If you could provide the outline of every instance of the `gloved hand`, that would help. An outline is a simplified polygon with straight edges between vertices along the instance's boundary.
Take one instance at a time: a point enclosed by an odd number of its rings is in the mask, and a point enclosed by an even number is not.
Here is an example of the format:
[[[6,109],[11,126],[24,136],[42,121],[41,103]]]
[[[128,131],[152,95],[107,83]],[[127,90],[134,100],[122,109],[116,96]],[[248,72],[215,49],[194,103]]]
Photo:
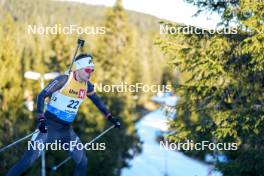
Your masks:
[[[37,113],[37,119],[39,123],[38,128],[41,133],[47,133],[47,126],[46,119],[43,113]]]
[[[109,114],[107,117],[107,118],[111,123],[115,125],[115,129],[116,128],[120,129],[121,128],[121,124],[119,120],[116,118],[111,116],[113,115]]]

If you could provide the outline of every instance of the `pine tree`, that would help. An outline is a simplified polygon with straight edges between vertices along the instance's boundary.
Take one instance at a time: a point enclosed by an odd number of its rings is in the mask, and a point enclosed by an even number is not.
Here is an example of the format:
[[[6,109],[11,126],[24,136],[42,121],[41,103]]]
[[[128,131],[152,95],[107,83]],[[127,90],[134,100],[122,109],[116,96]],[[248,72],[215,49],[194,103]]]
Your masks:
[[[177,133],[168,137],[174,141],[183,141],[187,139],[192,139],[196,142],[200,142],[206,140],[213,142],[222,142],[229,143],[234,142],[238,144],[238,150],[234,151],[212,151],[208,150],[204,151],[187,152],[189,154],[203,158],[206,153],[222,153],[228,157],[228,163],[217,163],[217,167],[222,171],[224,175],[262,175],[263,169],[263,159],[264,154],[262,150],[263,146],[263,123],[264,125],[263,103],[263,25],[261,21],[263,17],[263,3],[244,1],[194,1],[190,0],[189,2],[196,5],[202,10],[206,9],[219,11],[222,14],[223,22],[228,27],[230,21],[237,20],[239,27],[237,35],[222,35],[205,33],[204,35],[192,34],[187,35],[183,34],[170,34],[166,36],[160,44],[171,59],[174,65],[182,71],[188,73],[188,78],[178,89],[181,96],[181,100],[177,107],[177,118],[171,122],[171,126]]]
[[[10,15],[2,16],[3,20],[1,21],[0,30],[0,41],[3,45],[0,46],[0,74],[1,78],[0,87],[0,118],[1,122],[0,127],[0,131],[1,135],[0,140],[0,146],[3,146],[13,141],[11,140],[15,138],[21,137],[21,133],[25,134],[25,133],[29,132],[32,126],[28,114],[25,110],[23,97],[24,95],[24,90],[22,86],[22,82],[23,78],[22,68],[20,64],[21,60],[22,51],[19,44],[19,40],[17,38],[19,34],[15,22]],[[4,161],[0,163],[0,174],[4,174],[2,172],[7,165],[7,160],[3,160],[6,157],[11,157],[10,153],[7,151],[3,156],[2,154],[0,159]],[[18,158],[14,155],[9,161],[13,161]]]
[[[133,32],[130,28],[127,17],[122,6],[121,1],[118,0],[113,8],[112,8],[107,11],[105,23],[106,30],[106,34],[99,39],[96,51],[94,53],[96,72],[94,76],[96,83],[103,83],[104,85],[121,84],[121,82],[126,82],[128,83],[132,81],[131,69],[134,57],[132,50],[133,50]],[[108,158],[102,158],[100,154],[96,156],[97,160],[93,160],[94,164],[93,165],[98,175],[120,175],[121,169],[125,166],[127,166],[126,160],[132,158],[132,155],[128,153],[128,149],[137,152],[138,148],[138,138],[136,137],[132,115],[133,117],[132,110],[133,106],[131,93],[127,92],[123,93],[103,93],[98,93],[104,100],[114,116],[118,117],[121,120],[123,127],[120,132],[113,133],[109,136],[106,139],[109,151],[105,151],[104,156],[108,156]],[[96,167],[100,165],[100,169]],[[102,162],[105,164],[100,164]]]

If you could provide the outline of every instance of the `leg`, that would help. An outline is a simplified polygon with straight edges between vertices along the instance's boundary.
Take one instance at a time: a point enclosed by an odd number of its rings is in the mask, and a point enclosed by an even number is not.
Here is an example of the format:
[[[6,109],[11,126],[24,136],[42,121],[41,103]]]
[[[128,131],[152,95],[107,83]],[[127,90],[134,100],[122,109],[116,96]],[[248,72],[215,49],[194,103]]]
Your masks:
[[[75,162],[76,166],[75,167],[74,176],[86,176],[87,170],[88,158],[87,160],[86,154],[84,148],[83,150],[79,150],[75,147],[72,151],[70,151],[72,157]],[[69,132],[70,132],[70,141],[76,141],[77,139],[77,143],[81,143],[81,142],[79,138],[73,130],[72,127]]]
[[[80,150],[75,151],[75,149],[71,154],[76,164],[74,174],[74,176],[86,176],[87,172],[87,168],[88,160],[87,158],[84,150],[80,151]]]
[[[34,162],[41,154],[42,150],[36,150],[31,147],[24,153],[24,154],[20,160],[9,170],[6,176],[18,176],[22,174],[25,170],[31,166]],[[47,139],[47,134],[44,134],[39,132],[35,134],[37,135],[33,135],[31,141],[33,146],[35,140],[36,141],[37,141],[45,143]]]

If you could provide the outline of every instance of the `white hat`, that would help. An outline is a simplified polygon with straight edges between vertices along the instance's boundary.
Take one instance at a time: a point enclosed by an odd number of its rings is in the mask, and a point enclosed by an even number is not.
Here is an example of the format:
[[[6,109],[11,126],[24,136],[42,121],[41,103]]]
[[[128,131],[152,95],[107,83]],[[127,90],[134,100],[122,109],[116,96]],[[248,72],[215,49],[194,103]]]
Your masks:
[[[94,66],[93,62],[92,57],[91,55],[88,55],[84,57],[80,59],[79,59],[74,62],[75,68],[77,70],[88,67],[90,67],[94,68]]]

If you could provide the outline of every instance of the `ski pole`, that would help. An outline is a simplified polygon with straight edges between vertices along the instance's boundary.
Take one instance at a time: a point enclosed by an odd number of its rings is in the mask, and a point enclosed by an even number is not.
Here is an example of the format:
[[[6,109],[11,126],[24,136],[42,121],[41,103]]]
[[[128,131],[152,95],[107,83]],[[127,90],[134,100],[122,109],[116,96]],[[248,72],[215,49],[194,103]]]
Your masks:
[[[74,53],[73,57],[71,61],[71,63],[69,67],[68,73],[70,74],[71,72],[72,67],[75,60],[75,58],[79,48],[82,47],[83,47],[83,46],[85,42],[86,41],[79,38],[77,42],[77,46]]]
[[[32,136],[34,134],[40,131],[38,130],[35,131],[30,134],[29,134],[22,138],[17,140],[10,144],[0,149],[0,153],[13,146],[28,138]]]
[[[100,138],[101,137],[109,131],[115,127],[115,125],[113,125],[104,131],[99,135],[93,139],[88,143],[89,145]],[[68,157],[60,163],[57,165],[52,167],[52,170],[55,171],[61,166],[67,162],[73,157],[71,156]]]

